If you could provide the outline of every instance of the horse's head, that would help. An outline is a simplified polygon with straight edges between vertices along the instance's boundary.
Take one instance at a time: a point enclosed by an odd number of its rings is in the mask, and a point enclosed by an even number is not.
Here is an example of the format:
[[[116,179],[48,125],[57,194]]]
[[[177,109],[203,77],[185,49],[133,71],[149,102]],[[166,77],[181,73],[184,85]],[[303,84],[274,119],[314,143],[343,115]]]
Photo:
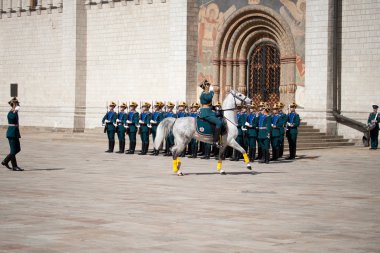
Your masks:
[[[231,89],[230,94],[234,100],[235,106],[243,105],[247,105],[251,104],[252,100],[243,94],[239,92],[232,90]]]

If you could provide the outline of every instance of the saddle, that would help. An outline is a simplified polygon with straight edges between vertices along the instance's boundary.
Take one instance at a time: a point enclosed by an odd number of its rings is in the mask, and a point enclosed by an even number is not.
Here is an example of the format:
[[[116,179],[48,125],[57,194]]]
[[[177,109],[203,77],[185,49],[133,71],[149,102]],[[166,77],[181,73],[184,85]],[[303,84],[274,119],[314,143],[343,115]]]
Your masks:
[[[215,129],[215,125],[205,119],[198,117],[196,119],[196,130],[198,134],[204,136],[209,137],[213,137],[214,129]],[[226,132],[226,125],[224,121],[222,127],[221,131],[221,135],[224,135]]]

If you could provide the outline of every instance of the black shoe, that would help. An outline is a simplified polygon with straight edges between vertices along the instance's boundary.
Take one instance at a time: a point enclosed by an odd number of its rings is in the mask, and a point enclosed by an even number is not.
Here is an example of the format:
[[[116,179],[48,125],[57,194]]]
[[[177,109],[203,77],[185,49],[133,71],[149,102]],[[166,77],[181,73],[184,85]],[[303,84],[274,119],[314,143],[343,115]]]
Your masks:
[[[12,170],[12,169],[9,165],[9,164],[4,161],[2,161],[1,164],[10,170]]]
[[[25,170],[21,168],[16,166],[15,168],[14,166],[12,170],[15,171],[23,171]]]
[[[164,154],[164,156],[172,156],[172,153],[170,152],[166,152],[168,153]]]
[[[201,159],[209,160],[210,158],[210,156],[205,156],[201,157]]]

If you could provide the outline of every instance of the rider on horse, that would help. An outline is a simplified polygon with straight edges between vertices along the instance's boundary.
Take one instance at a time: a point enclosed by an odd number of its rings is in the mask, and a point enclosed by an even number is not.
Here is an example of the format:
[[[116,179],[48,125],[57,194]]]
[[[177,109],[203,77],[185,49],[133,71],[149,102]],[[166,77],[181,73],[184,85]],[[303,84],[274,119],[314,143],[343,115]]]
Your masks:
[[[212,109],[212,102],[214,94],[214,91],[210,89],[211,84],[206,80],[199,85],[203,90],[202,94],[200,96],[200,102],[202,106],[200,110],[200,113],[199,117],[209,122],[215,126],[213,137],[213,145],[218,146],[219,146],[219,139],[221,131],[222,125],[222,120],[217,117],[215,113]]]

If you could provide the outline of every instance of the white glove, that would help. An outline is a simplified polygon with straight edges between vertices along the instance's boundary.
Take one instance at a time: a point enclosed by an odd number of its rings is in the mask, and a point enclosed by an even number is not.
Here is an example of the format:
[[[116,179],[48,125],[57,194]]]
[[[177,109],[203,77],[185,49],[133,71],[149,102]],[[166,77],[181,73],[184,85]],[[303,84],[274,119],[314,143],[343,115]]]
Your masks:
[[[20,110],[20,106],[16,106],[15,109],[16,113],[17,112]]]
[[[214,91],[213,85],[210,85],[209,91]]]
[[[242,131],[247,131],[247,129],[243,127],[242,126]]]
[[[154,124],[158,123],[156,121],[152,120],[150,120],[150,123]]]
[[[121,122],[118,118],[116,121],[117,123]]]
[[[276,125],[272,124],[270,125],[274,128],[276,128]]]
[[[132,124],[132,121],[128,120],[127,121],[128,124]]]
[[[109,123],[110,121],[109,120],[105,120],[105,123]]]
[[[149,128],[153,128],[152,127],[150,124],[146,126]]]
[[[290,122],[287,122],[287,125],[290,126],[291,126]]]
[[[252,125],[251,125],[247,122],[245,122],[245,126],[250,127],[252,127]]]
[[[140,120],[139,119],[139,124],[144,124],[144,121]]]

